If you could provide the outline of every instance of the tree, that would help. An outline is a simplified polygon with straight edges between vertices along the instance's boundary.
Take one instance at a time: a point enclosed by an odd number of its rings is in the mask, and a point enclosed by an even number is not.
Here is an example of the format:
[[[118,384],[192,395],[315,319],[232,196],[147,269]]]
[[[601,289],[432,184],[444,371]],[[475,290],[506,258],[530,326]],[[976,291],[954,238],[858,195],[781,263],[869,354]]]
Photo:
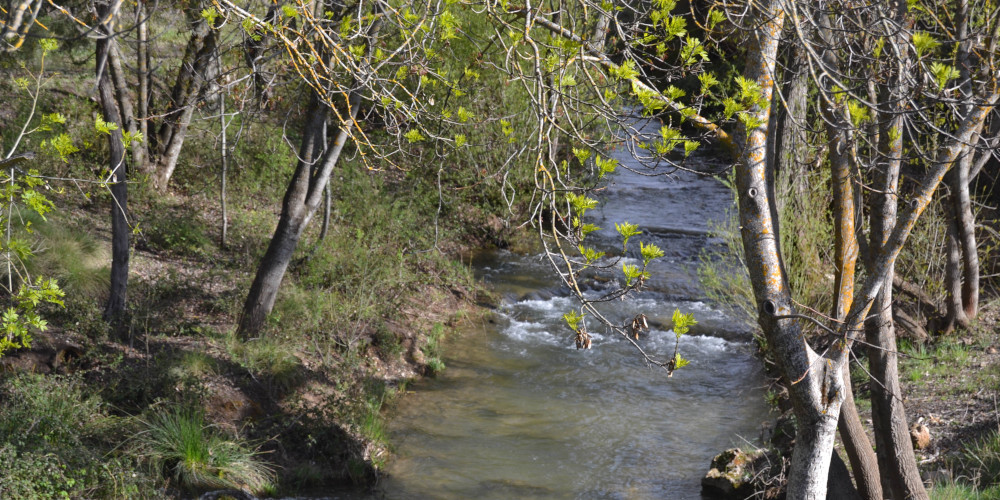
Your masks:
[[[124,136],[121,125],[125,123],[121,117],[111,81],[111,57],[116,39],[112,28],[114,20],[118,14],[111,3],[97,2],[97,10],[99,22],[97,45],[96,69],[98,93],[103,119],[98,122],[98,130],[107,134],[109,143],[108,177],[112,199],[111,209],[112,229],[112,256],[110,293],[104,312],[104,319],[120,325],[125,313],[129,267],[130,235],[132,231],[128,221],[128,184],[129,167],[125,152]]]
[[[305,84],[310,97],[304,115],[296,168],[285,194],[277,227],[259,266],[239,320],[238,333],[244,339],[257,335],[273,306],[281,283],[304,231],[314,215],[335,167],[346,147],[352,147],[370,170],[394,165],[392,155],[407,144],[418,143],[435,136],[436,131],[420,118],[433,103],[433,99],[422,100],[431,81],[448,81],[439,75],[430,74],[427,67],[440,45],[455,37],[456,19],[446,6],[416,6],[400,9],[386,2],[378,0],[347,6],[334,2],[318,2],[310,8],[288,6],[260,16],[226,0],[217,15],[239,19],[244,29],[255,42],[255,50],[262,50],[262,45],[273,43],[290,57],[282,62]],[[382,124],[372,130],[361,125],[374,119]]]

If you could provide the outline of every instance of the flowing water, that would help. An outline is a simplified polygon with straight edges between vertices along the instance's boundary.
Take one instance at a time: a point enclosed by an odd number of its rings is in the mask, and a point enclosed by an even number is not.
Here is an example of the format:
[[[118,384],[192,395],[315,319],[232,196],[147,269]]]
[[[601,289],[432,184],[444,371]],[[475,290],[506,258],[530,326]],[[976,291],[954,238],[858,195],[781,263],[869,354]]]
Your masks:
[[[480,255],[475,263],[478,274],[507,300],[493,321],[453,334],[445,346],[447,369],[436,378],[415,383],[392,417],[391,439],[396,453],[379,488],[381,497],[396,499],[540,499],[559,498],[700,499],[700,482],[714,453],[755,440],[768,411],[762,399],[763,379],[759,362],[752,358],[747,329],[704,300],[695,275],[700,250],[713,242],[707,233],[709,219],[721,220],[732,201],[729,191],[717,181],[682,172],[668,177],[647,177],[619,169],[610,187],[600,195],[601,207],[588,213],[588,220],[606,229],[589,237],[603,249],[615,248],[614,222],[628,221],[641,225],[643,241],[657,243],[667,256],[652,263],[646,290],[628,301],[604,304],[601,311],[620,323],[641,312],[647,315],[654,330],[639,341],[644,349],[663,358],[673,353],[674,333],[663,329],[675,308],[694,313],[700,324],[681,340],[681,353],[692,362],[668,379],[663,369],[647,369],[631,345],[616,336],[595,334],[592,350],[577,350],[561,316],[576,305],[561,289],[547,262],[537,255],[520,255],[499,251]],[[623,164],[634,161],[623,151],[616,155]]]

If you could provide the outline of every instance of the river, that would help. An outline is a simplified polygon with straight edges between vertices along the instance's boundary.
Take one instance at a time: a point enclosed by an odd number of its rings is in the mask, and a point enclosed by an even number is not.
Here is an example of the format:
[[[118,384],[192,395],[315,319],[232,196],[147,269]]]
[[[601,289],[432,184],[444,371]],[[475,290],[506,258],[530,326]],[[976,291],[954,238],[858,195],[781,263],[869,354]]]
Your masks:
[[[727,448],[755,442],[768,411],[762,397],[764,382],[760,361],[753,359],[748,329],[705,300],[696,279],[699,252],[707,245],[717,244],[708,235],[708,221],[721,219],[733,202],[729,191],[717,181],[683,172],[663,177],[648,177],[620,169],[600,198],[600,207],[588,213],[588,220],[606,229],[589,237],[602,249],[615,247],[614,222],[629,221],[640,225],[643,241],[657,243],[667,255],[651,264],[647,289],[630,300],[605,304],[601,311],[620,323],[642,311],[654,326],[666,324],[675,308],[694,313],[699,325],[681,341],[680,350],[692,362],[668,378],[663,370],[646,368],[633,347],[621,338],[595,333],[592,350],[578,350],[560,315],[574,308],[574,300],[558,290],[554,273],[539,255],[520,255],[504,251],[485,252],[474,259],[476,273],[506,300],[494,320],[453,333],[445,346],[447,369],[436,377],[415,383],[393,413],[390,434],[394,455],[377,496],[393,499],[700,499],[700,481],[713,455]],[[655,328],[640,340],[645,350],[667,356],[672,352],[674,334]],[[622,164],[637,165],[625,150],[613,153]],[[693,162],[712,162],[711,158],[695,156]],[[645,132],[656,132],[658,123],[647,125]]]

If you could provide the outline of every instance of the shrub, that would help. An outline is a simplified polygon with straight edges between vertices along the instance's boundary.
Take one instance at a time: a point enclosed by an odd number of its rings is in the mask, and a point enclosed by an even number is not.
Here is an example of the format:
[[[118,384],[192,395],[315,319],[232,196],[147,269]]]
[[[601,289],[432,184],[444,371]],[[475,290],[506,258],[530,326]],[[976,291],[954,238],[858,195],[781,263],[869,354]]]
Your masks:
[[[31,373],[7,378],[0,387],[0,398],[5,402],[0,408],[0,498],[8,499],[65,498],[138,498],[157,496],[150,478],[136,470],[136,462],[118,447],[122,428],[131,425],[129,420],[108,415],[100,398],[85,393],[79,380],[71,377],[47,377]]]

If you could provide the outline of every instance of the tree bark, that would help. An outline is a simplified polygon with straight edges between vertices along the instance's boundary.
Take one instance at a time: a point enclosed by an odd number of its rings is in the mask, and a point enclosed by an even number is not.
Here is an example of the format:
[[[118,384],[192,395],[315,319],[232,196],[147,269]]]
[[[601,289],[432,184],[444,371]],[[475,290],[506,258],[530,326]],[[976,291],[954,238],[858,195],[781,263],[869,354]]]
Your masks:
[[[160,156],[157,160],[153,177],[155,187],[161,191],[165,191],[177,165],[187,131],[193,116],[196,102],[203,86],[204,81],[202,77],[213,60],[217,49],[217,32],[208,25],[206,21],[199,21],[198,26],[189,43],[172,95],[172,106],[165,116],[159,135]]]
[[[864,322],[865,337],[868,344],[869,371],[872,377],[871,386],[872,418],[879,467],[891,498],[922,499],[929,498],[920,476],[913,450],[902,400],[902,389],[898,379],[897,350],[892,303],[894,262],[887,263],[880,276],[882,284],[871,308],[872,312]],[[878,149],[879,155],[875,170],[875,188],[871,201],[869,250],[871,259],[886,253],[886,245],[896,227],[899,179],[903,153],[902,129],[904,125],[902,105],[898,104],[881,117]],[[901,103],[905,101],[909,90],[905,83],[911,62],[904,51],[883,95],[883,102]],[[906,2],[896,2],[892,15],[899,21],[905,17]],[[873,265],[869,272],[876,273]]]
[[[148,173],[148,168],[146,164],[148,145],[150,140],[148,128],[149,83],[150,77],[148,63],[148,31],[147,14],[145,10],[145,0],[137,0],[136,8],[137,28],[137,68],[138,90],[138,128],[143,137],[143,141],[138,146],[138,150],[133,152],[133,160],[141,172]]]
[[[120,51],[116,43],[111,48],[108,54],[108,62],[107,66],[110,71],[117,101],[117,105],[123,122],[123,128],[134,137],[138,130],[137,124],[133,112],[134,108],[132,103],[127,81],[126,82],[125,74],[122,68]],[[135,140],[131,142],[132,158],[134,162],[138,162],[137,158],[141,158],[142,154],[140,152],[143,141]]]
[[[975,218],[973,213],[969,186],[970,180],[969,174],[973,156],[971,147],[968,152],[959,162],[957,166],[946,178],[950,193],[948,201],[952,206],[948,212],[951,216],[949,221],[954,227],[953,235],[961,255],[961,273],[956,272],[955,277],[961,281],[960,285],[953,287],[959,290],[959,299],[955,302],[960,302],[966,324],[975,318],[978,312],[979,290],[979,262],[975,228]]]
[[[103,314],[104,319],[119,327],[125,318],[127,285],[129,266],[129,241],[131,229],[128,223],[127,183],[128,169],[122,138],[122,121],[117,106],[110,74],[109,57],[113,48],[114,41],[110,18],[116,14],[107,3],[98,3],[98,16],[103,22],[100,27],[101,38],[96,41],[98,90],[103,117],[106,122],[118,125],[109,135],[109,148],[110,190],[112,197],[111,215],[112,221],[112,256],[110,294]]]
[[[791,460],[787,499],[826,499],[828,477],[840,406],[842,378],[839,369],[835,374],[826,372],[826,366],[803,340],[800,325],[792,317],[794,309],[775,231],[773,192],[769,191],[767,149],[768,127],[778,45],[785,14],[778,0],[758,3],[752,12],[759,25],[752,33],[751,48],[747,61],[746,76],[759,84],[764,105],[749,111],[761,126],[751,130],[744,129],[736,136],[745,140],[736,168],[741,230],[747,265],[759,312],[758,321],[777,359],[779,369],[789,384],[789,392],[797,422],[796,441]]]
[[[360,103],[359,95],[352,93],[348,99],[347,123],[342,123],[332,145],[326,149],[321,159],[313,155],[320,150],[319,144],[328,109],[313,91],[308,117],[304,126],[297,167],[285,195],[277,229],[259,266],[239,320],[238,335],[245,340],[258,334],[273,307],[281,282],[304,230],[314,214],[323,196],[324,188],[347,140],[348,130],[357,114]]]
[[[826,128],[831,174],[833,224],[834,228],[834,292],[832,317],[839,322],[845,320],[848,311],[853,304],[856,267],[859,251],[856,225],[857,217],[852,173],[855,167],[852,161],[854,142],[852,136],[853,129],[844,108],[833,99],[829,80],[823,80],[818,104]],[[848,364],[843,369],[844,399],[839,417],[838,428],[854,473],[857,488],[865,500],[883,500],[877,457],[859,417],[854,403]],[[826,15],[820,14],[817,20],[818,33],[821,41],[823,64],[834,73],[840,73],[840,61],[834,50],[833,33]]]
[[[949,220],[947,227],[946,262],[946,273],[945,284],[947,292],[946,297],[946,315],[941,334],[951,334],[956,327],[967,328],[970,324],[969,319],[966,315],[964,306],[962,302],[962,259],[961,246],[959,242],[958,225],[954,220],[958,217],[954,213],[954,207],[952,203],[946,203],[945,211]]]

